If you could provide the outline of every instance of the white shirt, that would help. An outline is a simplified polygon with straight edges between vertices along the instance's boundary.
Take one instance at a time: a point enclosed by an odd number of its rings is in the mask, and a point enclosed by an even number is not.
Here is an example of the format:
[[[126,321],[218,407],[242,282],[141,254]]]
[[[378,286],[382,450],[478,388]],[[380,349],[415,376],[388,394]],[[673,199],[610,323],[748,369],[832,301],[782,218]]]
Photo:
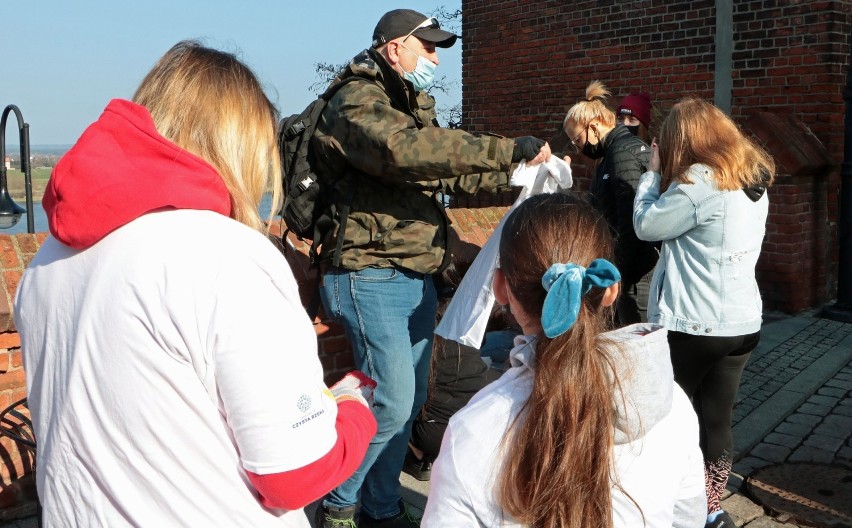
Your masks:
[[[517,199],[504,215],[468,269],[435,329],[436,334],[446,339],[454,341],[476,348],[480,348],[490,319],[495,300],[492,285],[494,273],[498,262],[499,244],[504,224],[512,212],[524,201],[530,197],[540,194],[550,194],[573,187],[573,182],[570,164],[556,156],[552,156],[549,161],[529,166],[523,160],[511,175],[510,186],[515,187],[523,187]]]
[[[29,402],[38,441],[37,482],[46,526],[309,526],[303,511],[270,511],[261,506],[244,470],[265,474],[297,469],[319,459],[334,446],[337,407],[324,384],[314,330],[300,303],[297,286],[285,259],[264,236],[230,219],[209,211],[180,210],[147,214],[114,231],[92,247],[78,252],[48,237],[22,278],[15,305],[16,324],[21,336]]]
[[[686,395],[673,381],[666,342],[666,331],[659,326],[634,325],[608,334],[624,349],[626,359],[619,366],[626,373],[621,377],[630,409],[637,409],[640,416],[642,436],[634,431],[634,441],[619,444],[617,433],[614,451],[615,473],[622,487],[642,509],[641,515],[629,498],[615,489],[612,495],[614,527],[632,528],[644,526],[648,528],[671,527],[676,524],[675,511],[677,503],[689,504],[688,521],[677,526],[704,526],[706,510],[703,461],[698,442],[698,425],[696,416]],[[440,453],[433,467],[429,496],[421,527],[523,527],[505,514],[498,505],[494,492],[503,461],[504,435],[530,395],[534,376],[533,338],[520,335],[511,354],[512,367],[498,380],[485,387],[460,411],[452,418],[444,436]],[[619,409],[620,424],[639,425],[627,410]],[[658,409],[649,409],[648,401],[657,402]]]

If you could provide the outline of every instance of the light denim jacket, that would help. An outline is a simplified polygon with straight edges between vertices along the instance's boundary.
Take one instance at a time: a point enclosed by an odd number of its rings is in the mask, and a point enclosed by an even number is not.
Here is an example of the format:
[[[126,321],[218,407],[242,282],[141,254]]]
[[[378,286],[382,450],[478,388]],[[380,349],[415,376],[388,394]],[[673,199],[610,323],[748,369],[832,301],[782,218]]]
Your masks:
[[[733,336],[746,335],[759,331],[762,320],[762,303],[755,276],[755,267],[760,253],[768,212],[768,198],[765,193],[755,203],[742,191],[721,191],[716,188],[710,167],[696,163],[688,171],[689,183],[674,182],[661,196],[660,189],[661,174],[649,171],[642,175],[634,203],[633,221],[637,237],[647,241],[662,241],[661,255],[653,274],[648,303],[648,319],[673,331],[710,336]]]

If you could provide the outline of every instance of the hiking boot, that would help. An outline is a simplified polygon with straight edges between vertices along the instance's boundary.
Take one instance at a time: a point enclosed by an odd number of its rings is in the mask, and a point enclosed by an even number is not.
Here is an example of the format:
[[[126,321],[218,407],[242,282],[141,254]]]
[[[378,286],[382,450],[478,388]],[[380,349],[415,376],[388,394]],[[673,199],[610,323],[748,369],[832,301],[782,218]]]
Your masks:
[[[708,522],[705,524],[705,528],[735,528],[736,525],[733,519],[725,512],[723,511],[717,515],[712,522]]]
[[[358,528],[355,518],[358,510],[358,505],[341,508],[321,505],[316,509],[315,522],[316,528]]]
[[[399,500],[400,509],[400,513],[390,518],[377,520],[362,512],[359,519],[358,528],[416,528],[420,526],[420,520],[414,517],[408,509],[404,501]]]
[[[431,476],[432,461],[426,456],[422,459],[418,459],[411,449],[409,448],[406,454],[403,467],[403,471],[419,481],[429,481]]]

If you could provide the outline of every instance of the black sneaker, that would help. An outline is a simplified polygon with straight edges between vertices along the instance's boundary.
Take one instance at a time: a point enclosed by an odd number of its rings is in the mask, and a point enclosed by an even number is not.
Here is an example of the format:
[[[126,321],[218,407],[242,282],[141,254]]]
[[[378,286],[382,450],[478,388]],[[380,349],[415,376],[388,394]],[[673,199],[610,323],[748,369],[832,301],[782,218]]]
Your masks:
[[[377,520],[370,517],[362,512],[358,523],[358,527],[363,528],[416,528],[420,526],[420,520],[414,517],[407,508],[405,502],[400,499],[400,513],[393,517]]]
[[[429,481],[431,477],[431,471],[432,463],[430,459],[424,456],[424,459],[418,459],[410,448],[407,451],[403,467],[403,471],[419,481]]]
[[[705,528],[735,528],[736,525],[733,519],[726,512],[722,511],[719,515],[717,515],[713,521],[705,523]]]
[[[316,528],[359,528],[355,518],[358,510],[358,506],[353,506],[342,508],[328,507],[321,505],[316,509],[315,524]]]

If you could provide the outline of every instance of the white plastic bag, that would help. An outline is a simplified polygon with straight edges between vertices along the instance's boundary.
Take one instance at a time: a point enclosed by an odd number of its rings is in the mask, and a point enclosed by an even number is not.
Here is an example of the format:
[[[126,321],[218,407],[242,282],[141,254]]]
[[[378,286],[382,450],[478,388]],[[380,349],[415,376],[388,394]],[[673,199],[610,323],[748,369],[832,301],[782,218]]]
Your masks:
[[[506,219],[515,208],[530,196],[570,188],[573,184],[570,165],[554,155],[548,162],[528,167],[524,161],[518,166],[512,175],[510,182],[512,186],[522,186],[523,188],[518,198],[500,222],[477,256],[457,289],[437,327],[435,333],[445,338],[476,348],[480,347],[491,312],[494,301],[492,286],[492,278],[498,259],[500,236]]]

